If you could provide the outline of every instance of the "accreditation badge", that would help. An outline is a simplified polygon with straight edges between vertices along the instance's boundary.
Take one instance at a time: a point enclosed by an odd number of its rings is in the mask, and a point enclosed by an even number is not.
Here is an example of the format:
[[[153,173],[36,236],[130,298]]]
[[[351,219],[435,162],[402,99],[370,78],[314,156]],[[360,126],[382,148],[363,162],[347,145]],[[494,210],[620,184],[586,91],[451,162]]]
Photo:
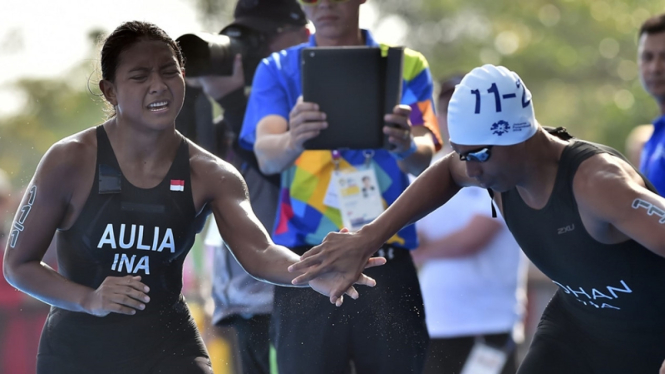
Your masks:
[[[490,346],[480,341],[476,341],[460,374],[500,374],[507,360],[507,355],[504,350]]]
[[[324,202],[327,205],[338,208],[342,217],[343,225],[350,231],[356,231],[366,224],[371,222],[381,214],[385,209],[380,188],[378,184],[375,171],[373,167],[367,167],[360,170],[334,170],[332,178]]]

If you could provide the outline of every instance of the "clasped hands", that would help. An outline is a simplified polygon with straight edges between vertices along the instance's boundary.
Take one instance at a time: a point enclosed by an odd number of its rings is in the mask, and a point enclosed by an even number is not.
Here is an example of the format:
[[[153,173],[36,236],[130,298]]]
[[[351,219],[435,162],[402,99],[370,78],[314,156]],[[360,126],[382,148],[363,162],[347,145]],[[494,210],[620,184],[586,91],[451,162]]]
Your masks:
[[[329,294],[331,303],[341,307],[343,300],[343,295],[346,294],[355,300],[359,296],[354,284],[372,287],[376,286],[376,281],[362,273],[364,269],[384,265],[387,260],[383,257],[369,257],[376,251],[367,252],[367,248],[371,248],[372,244],[367,245],[359,238],[357,233],[350,233],[346,228],[337,233],[329,233],[321,244],[311,249],[301,256],[300,261],[290,266],[288,270],[292,272],[303,272],[291,281],[295,285],[303,285],[308,284],[315,290],[323,294]]]

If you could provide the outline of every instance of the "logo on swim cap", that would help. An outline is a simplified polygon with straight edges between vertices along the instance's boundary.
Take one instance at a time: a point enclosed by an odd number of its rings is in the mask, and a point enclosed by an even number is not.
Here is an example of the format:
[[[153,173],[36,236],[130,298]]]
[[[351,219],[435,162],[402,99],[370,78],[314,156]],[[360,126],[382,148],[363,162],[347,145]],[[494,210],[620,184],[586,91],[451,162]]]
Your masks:
[[[493,130],[493,134],[500,136],[505,133],[507,133],[510,129],[510,125],[506,122],[502,120],[496,123],[495,123],[491,126],[491,130]]]
[[[502,66],[485,65],[469,72],[456,87],[448,107],[448,125],[451,142],[461,145],[511,145],[523,142],[535,134],[537,127],[531,98],[531,94],[518,75]]]

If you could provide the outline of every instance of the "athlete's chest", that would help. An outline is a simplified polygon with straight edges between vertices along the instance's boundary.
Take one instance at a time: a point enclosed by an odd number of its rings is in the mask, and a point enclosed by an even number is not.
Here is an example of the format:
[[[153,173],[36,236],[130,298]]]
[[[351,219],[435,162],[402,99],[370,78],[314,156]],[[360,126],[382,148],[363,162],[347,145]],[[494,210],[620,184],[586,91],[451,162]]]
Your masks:
[[[84,221],[88,220],[92,223],[88,231],[91,243],[90,247],[98,255],[113,255],[117,253],[131,256],[136,255],[150,255],[156,261],[170,261],[181,254],[190,243],[194,234],[192,227],[195,218],[191,195],[185,192],[185,180],[174,179],[168,180],[149,190],[142,190],[125,186],[122,192],[115,194],[99,195],[91,202]],[[90,212],[95,212],[94,217],[90,217]]]

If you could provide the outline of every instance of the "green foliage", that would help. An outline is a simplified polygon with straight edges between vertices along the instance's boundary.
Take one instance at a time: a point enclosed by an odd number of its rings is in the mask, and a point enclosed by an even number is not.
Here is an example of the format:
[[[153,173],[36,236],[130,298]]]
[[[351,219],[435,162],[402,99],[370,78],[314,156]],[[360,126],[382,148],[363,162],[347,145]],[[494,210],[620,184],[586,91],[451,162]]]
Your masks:
[[[236,1],[230,0],[187,0],[198,10],[199,19],[203,26],[203,30],[207,32],[216,33],[220,31],[223,27],[231,21],[233,17],[233,13]]]
[[[16,89],[26,95],[28,99],[26,106],[19,114],[10,117],[0,118],[0,168],[6,170],[11,177],[13,183],[16,187],[27,185],[40,159],[50,146],[59,140],[74,133],[102,122],[105,117],[103,110],[103,100],[87,90],[84,84],[76,88],[68,84],[68,80],[48,79],[25,79],[16,83]]]
[[[626,136],[635,125],[649,122],[658,115],[657,106],[640,86],[636,62],[638,30],[643,21],[665,9],[665,1],[641,0],[560,0],[482,1],[472,2],[460,0],[384,0],[372,2],[378,7],[382,17],[398,14],[410,25],[406,43],[409,47],[421,51],[429,60],[434,78],[440,78],[456,72],[467,71],[484,63],[501,64],[519,73],[533,94],[537,117],[543,125],[567,127],[576,136],[610,145],[623,151]]]

